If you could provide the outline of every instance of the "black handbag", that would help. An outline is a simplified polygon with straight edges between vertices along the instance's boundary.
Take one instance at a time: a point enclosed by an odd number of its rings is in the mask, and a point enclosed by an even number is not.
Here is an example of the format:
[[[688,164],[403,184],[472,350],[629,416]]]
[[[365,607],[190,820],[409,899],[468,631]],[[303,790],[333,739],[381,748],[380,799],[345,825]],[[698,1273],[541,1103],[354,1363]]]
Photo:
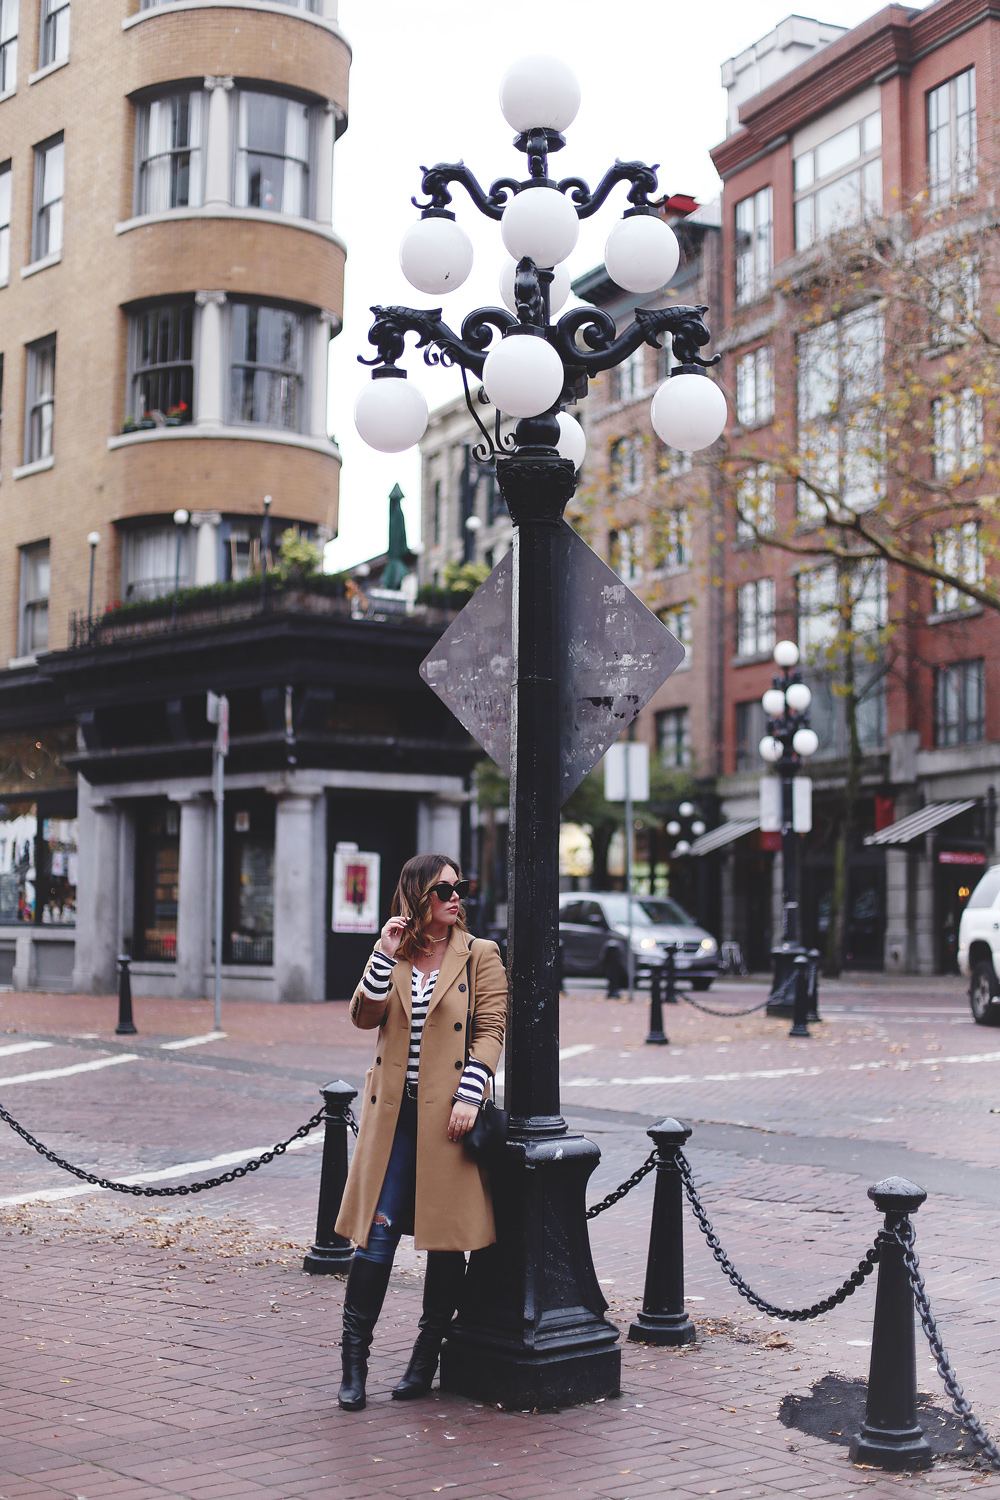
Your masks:
[[[467,1155],[480,1164],[487,1165],[499,1158],[507,1142],[509,1123],[509,1112],[498,1107],[493,1097],[486,1097],[481,1105],[475,1123],[463,1138],[463,1145]],[[467,989],[468,999],[465,1058],[468,1064],[470,1052],[472,1006],[471,957],[467,962]],[[494,1087],[494,1081],[491,1075],[490,1088],[492,1094]]]

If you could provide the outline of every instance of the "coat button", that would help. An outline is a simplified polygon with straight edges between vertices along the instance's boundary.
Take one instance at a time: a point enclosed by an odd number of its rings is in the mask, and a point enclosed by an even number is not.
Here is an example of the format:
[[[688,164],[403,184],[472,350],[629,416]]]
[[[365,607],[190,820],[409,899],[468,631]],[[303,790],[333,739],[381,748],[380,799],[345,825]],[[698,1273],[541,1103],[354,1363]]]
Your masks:
[[[376,1096],[372,1094],[370,1102],[374,1105],[376,1102]]]
[[[457,1032],[462,1030],[463,1026],[461,1022],[454,1022],[454,1028]]]
[[[381,1057],[376,1057],[376,1065],[381,1065]]]
[[[456,1070],[461,1070],[463,1067],[463,1063],[460,1061],[456,1061],[455,1066]]]
[[[458,986],[459,991],[464,993],[466,988],[464,983]]]

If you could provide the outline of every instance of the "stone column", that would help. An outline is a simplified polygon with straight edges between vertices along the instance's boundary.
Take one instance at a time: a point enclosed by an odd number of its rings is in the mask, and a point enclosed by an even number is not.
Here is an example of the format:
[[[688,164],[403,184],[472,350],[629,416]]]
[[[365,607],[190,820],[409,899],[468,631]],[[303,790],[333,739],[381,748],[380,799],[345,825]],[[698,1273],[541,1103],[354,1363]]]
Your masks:
[[[119,884],[130,872],[121,872],[119,857],[121,811],[116,803],[101,796],[83,777],[78,776],[78,872],[76,934],[73,985],[78,993],[110,994],[116,990],[116,959],[121,938],[119,927]],[[17,970],[14,979],[15,988],[21,987]],[[29,983],[29,976],[24,974],[24,984]]]
[[[459,802],[437,797],[420,798],[418,805],[417,840],[417,853],[438,853],[458,859],[461,851],[461,806]]]
[[[195,293],[196,305],[200,308],[195,406],[195,420],[197,425],[222,426],[224,408],[223,389],[223,365],[222,308],[226,301],[226,292],[200,290]]]
[[[329,349],[332,321],[329,312],[321,311],[314,320],[311,332],[310,432],[313,437],[326,439],[328,435],[328,391]]]
[[[209,944],[213,913],[209,872],[212,806],[208,798],[198,794],[176,794],[170,799],[180,804],[179,882],[177,928],[176,993],[177,998],[204,998],[206,994],[205,976],[209,958]]]
[[[913,867],[913,924],[915,959],[915,972],[922,974],[933,974],[935,970],[935,867],[933,853],[933,838],[926,835],[924,840],[911,844]],[[931,850],[927,849],[926,844],[931,844]]]
[[[204,77],[204,87],[209,93],[208,118],[205,134],[205,204],[231,204],[231,170],[229,93],[233,88],[233,77],[209,75]]]
[[[195,587],[213,584],[218,581],[218,545],[217,530],[221,522],[221,515],[217,512],[192,512],[191,521],[196,530],[195,565]]]
[[[336,112],[332,103],[327,102],[319,113],[317,128],[314,199],[314,212],[316,221],[325,225],[332,225],[333,199],[333,166],[336,119]]]
[[[278,792],[276,809],[274,919],[274,995],[279,1002],[319,1001],[323,996],[316,979],[320,938],[314,925],[315,893],[314,845],[316,834],[315,803],[322,795],[322,788],[305,786]]]
[[[913,965],[909,867],[909,858],[906,846],[888,846],[885,851],[886,907],[886,925],[884,947],[884,963],[886,972],[913,972]]]

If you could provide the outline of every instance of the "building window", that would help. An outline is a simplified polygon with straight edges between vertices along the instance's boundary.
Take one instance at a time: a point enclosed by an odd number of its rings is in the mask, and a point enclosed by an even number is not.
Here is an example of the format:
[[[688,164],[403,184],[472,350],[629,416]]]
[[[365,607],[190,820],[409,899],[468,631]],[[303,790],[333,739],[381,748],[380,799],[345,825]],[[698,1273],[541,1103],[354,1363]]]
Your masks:
[[[440,545],[441,535],[442,503],[441,480],[435,480],[433,488],[433,516],[432,529],[433,541],[435,545]]]
[[[880,215],[882,211],[881,111],[876,111],[794,159],[795,219],[795,243],[798,250],[807,248],[815,242],[864,217]]]
[[[797,404],[799,455],[804,471],[823,499],[807,484],[798,485],[798,512],[803,520],[823,520],[830,512],[867,510],[878,501],[882,491],[882,426],[878,400],[882,382],[883,324],[881,308],[868,307],[803,333],[797,339]]]
[[[685,654],[682,665],[690,665],[692,650],[692,605],[688,600],[679,604],[669,606],[659,611],[659,618],[683,646]]]
[[[56,342],[54,335],[27,347],[26,413],[24,453],[24,463],[28,464],[52,457],[53,452],[54,402],[54,386]]]
[[[644,441],[639,435],[616,440],[611,449],[611,473],[613,486],[618,493],[628,495],[636,493],[642,486],[644,478]]]
[[[884,559],[870,558],[857,561],[844,577],[846,587],[841,600],[837,566],[833,563],[801,572],[796,579],[798,610],[798,643],[804,659],[814,658],[822,649],[830,646],[841,632],[841,609],[851,612],[843,627],[855,638],[854,645],[859,646],[885,629],[888,623],[888,576]]]
[[[760,698],[736,704],[736,772],[758,771],[761,766],[758,746],[765,733],[764,713]]]
[[[289,310],[261,304],[233,302],[232,307],[231,342],[231,421],[238,424],[256,424],[293,431],[301,430],[305,404],[303,385],[305,326],[303,316]]]
[[[655,715],[657,746],[662,766],[672,768],[688,768],[691,764],[690,712],[687,707],[661,711]]]
[[[931,346],[937,349],[962,344],[974,336],[980,313],[981,282],[977,257],[963,256],[932,269],[927,275],[930,282],[928,304],[931,315]]]
[[[610,379],[611,399],[614,403],[629,401],[641,396],[645,388],[644,359],[644,346],[640,346],[617,367],[611,371]]]
[[[985,739],[984,662],[980,659],[951,664],[937,669],[935,676],[935,742],[939,747],[981,742]]]
[[[273,962],[275,816],[273,799],[246,794],[242,799],[238,795],[231,801],[227,795],[225,863],[225,887],[223,961],[230,964],[269,965]]]
[[[194,367],[192,338],[193,312],[192,306],[176,304],[145,310],[132,318],[132,371],[130,414],[140,420],[155,413],[184,424],[192,420]]]
[[[125,599],[131,601],[167,597],[177,589],[192,586],[194,579],[196,536],[193,527],[180,528],[174,523],[126,531],[122,539],[122,592]],[[238,572],[234,568],[233,577],[246,577],[249,569]]]
[[[644,536],[642,523],[637,523],[609,532],[609,564],[624,582],[631,585],[639,583],[642,577],[642,563],[644,547]]]
[[[769,186],[736,204],[735,212],[736,240],[735,256],[737,305],[743,305],[766,293],[769,289],[773,258],[772,235],[772,190]]]
[[[692,471],[692,453],[670,448],[666,448],[661,457],[662,471],[667,480],[673,480],[684,477]]]
[[[666,512],[664,519],[664,547],[663,570],[669,574],[687,570],[692,564],[692,534],[691,515],[688,509],[682,507]]]
[[[278,95],[240,91],[238,99],[238,143],[237,147],[235,204],[303,217],[309,213],[310,113],[308,106]]]
[[[20,604],[19,655],[28,656],[47,649],[50,583],[50,558],[48,541],[20,549]]]
[[[163,212],[173,208],[199,206],[202,201],[202,163],[203,91],[182,92],[154,100],[141,108],[138,120],[138,146],[139,160],[136,211],[139,215]]]
[[[64,142],[61,134],[35,147],[34,154],[34,209],[32,258],[36,261],[60,252],[62,247],[64,171]]]
[[[139,805],[135,815],[136,850],[135,855],[136,884],[132,956],[140,960],[162,962],[176,962],[179,877],[180,812],[177,805],[159,800]]]
[[[985,578],[985,561],[981,544],[979,522],[967,521],[941,530],[934,535],[934,563],[954,578],[971,585],[982,585]],[[937,614],[955,612],[975,607],[975,601],[953,584],[934,581],[933,612]]]
[[[737,656],[743,658],[771,654],[775,643],[775,584],[773,579],[766,578],[741,585],[737,588]]]
[[[927,141],[928,183],[931,202],[936,204],[975,191],[977,184],[977,128],[975,70],[971,68],[927,93]]]
[[[737,483],[736,496],[737,515],[736,524],[737,540],[745,542],[754,542],[761,535],[772,532],[775,525],[775,486],[768,466],[762,464],[749,467],[743,470]]]
[[[0,286],[5,284],[9,281],[10,258],[11,171],[11,163],[8,161],[0,166]]]
[[[742,356],[737,363],[736,378],[737,396],[737,420],[744,429],[770,423],[774,414],[773,351],[770,346],[764,346]]]
[[[935,478],[943,478],[977,467],[982,457],[983,431],[983,408],[981,396],[971,389],[965,389],[957,393],[944,395],[931,403],[933,420],[934,448],[933,457]]]
[[[17,53],[19,0],[0,0],[0,94],[15,90],[17,78]]]
[[[830,645],[837,636],[839,626],[837,569],[833,563],[801,572],[796,580],[798,611],[798,642],[800,651],[807,660],[813,658],[821,649]]]
[[[67,59],[69,54],[70,0],[41,0],[40,15],[41,30],[40,41],[39,67],[42,68]]]

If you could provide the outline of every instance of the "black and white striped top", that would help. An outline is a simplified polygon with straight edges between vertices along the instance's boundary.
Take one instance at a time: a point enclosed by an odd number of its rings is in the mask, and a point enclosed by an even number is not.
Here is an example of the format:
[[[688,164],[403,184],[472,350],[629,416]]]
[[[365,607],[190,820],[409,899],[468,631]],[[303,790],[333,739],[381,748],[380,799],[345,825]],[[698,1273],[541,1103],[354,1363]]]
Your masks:
[[[439,970],[435,970],[425,976],[415,966],[412,971],[411,996],[411,1026],[406,1081],[415,1087],[418,1080],[419,1060],[423,1029]],[[395,959],[375,950],[362,981],[362,990],[373,1000],[387,1000]],[[455,1099],[477,1105],[482,1102],[491,1075],[486,1065],[470,1057],[466,1065],[454,1095]]]

